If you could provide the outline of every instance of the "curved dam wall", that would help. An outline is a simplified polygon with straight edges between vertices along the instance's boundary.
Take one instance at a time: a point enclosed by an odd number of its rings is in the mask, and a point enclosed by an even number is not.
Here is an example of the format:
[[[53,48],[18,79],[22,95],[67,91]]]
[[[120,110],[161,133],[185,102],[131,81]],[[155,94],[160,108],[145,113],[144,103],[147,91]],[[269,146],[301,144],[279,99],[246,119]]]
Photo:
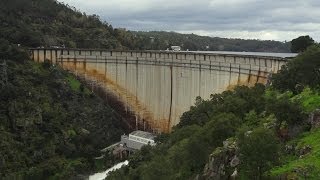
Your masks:
[[[47,59],[53,63],[59,65],[65,69],[71,71],[76,75],[95,82],[123,103],[126,109],[136,115],[136,123],[141,125],[150,127],[153,132],[169,132],[173,126],[179,123],[181,115],[193,105],[197,96],[201,96],[204,99],[208,99],[211,94],[219,93],[236,85],[245,85],[250,86],[256,83],[266,83],[270,74],[275,73],[286,63],[287,59],[279,57],[246,55],[186,52],[148,51],[119,51],[97,50],[65,49],[31,49],[33,61],[42,62]]]

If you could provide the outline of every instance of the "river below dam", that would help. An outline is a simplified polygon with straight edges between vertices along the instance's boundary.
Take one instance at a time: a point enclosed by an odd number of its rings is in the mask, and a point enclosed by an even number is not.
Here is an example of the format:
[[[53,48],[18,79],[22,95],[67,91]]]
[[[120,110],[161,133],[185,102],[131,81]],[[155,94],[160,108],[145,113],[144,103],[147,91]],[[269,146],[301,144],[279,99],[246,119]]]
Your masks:
[[[129,161],[125,160],[127,161],[121,162],[119,163],[110,168],[103,172],[96,173],[92,175],[89,176],[89,180],[104,180],[108,175],[108,173],[121,168],[123,166],[124,166],[128,165]]]

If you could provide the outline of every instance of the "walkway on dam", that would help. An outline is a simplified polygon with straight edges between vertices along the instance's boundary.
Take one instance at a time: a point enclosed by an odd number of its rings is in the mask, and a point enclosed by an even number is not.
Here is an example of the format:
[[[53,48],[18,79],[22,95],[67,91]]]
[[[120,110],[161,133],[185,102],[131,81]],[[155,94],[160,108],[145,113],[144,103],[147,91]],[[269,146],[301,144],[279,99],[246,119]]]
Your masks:
[[[234,55],[254,56],[271,57],[288,58],[292,58],[297,56],[299,54],[295,53],[281,53],[263,52],[244,52],[226,51],[179,51],[182,52],[190,52],[194,53],[215,54]]]

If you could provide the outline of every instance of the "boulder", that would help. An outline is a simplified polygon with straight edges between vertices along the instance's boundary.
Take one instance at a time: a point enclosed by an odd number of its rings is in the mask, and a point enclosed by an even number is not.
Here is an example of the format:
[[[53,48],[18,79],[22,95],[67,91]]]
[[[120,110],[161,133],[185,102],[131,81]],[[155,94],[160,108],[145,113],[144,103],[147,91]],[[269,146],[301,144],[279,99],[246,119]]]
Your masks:
[[[238,175],[237,167],[232,174],[231,177],[231,179],[236,179],[236,178]]]
[[[201,179],[212,179],[216,180],[225,179],[231,178],[231,175],[237,176],[237,169],[236,167],[240,164],[240,160],[237,155],[237,144],[234,138],[230,138],[223,142],[223,147],[219,147],[215,149],[213,153],[210,155],[209,160],[204,169],[204,171],[201,177]]]
[[[230,164],[231,167],[235,167],[239,165],[240,164],[240,160],[237,156],[236,154],[231,161]]]
[[[311,113],[309,117],[309,121],[311,125],[312,129],[319,128],[320,126],[320,109],[315,110],[313,113]]]
[[[305,145],[307,146],[303,146],[303,147],[298,149],[297,154],[301,159],[304,155],[305,155],[310,153],[312,149],[313,148],[309,145]]]
[[[287,144],[289,145],[285,145],[285,152],[288,154],[295,154],[296,146],[297,145]]]

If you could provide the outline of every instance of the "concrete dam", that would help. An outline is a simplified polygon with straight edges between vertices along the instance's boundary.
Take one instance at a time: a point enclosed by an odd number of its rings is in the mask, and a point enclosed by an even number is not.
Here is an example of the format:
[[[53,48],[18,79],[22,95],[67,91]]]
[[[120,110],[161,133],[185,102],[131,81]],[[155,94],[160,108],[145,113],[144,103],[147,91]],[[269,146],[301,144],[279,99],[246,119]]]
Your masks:
[[[78,76],[82,77],[89,81],[96,81],[106,92],[122,102],[126,110],[134,114],[136,118],[136,127],[146,127],[146,124],[155,133],[170,132],[171,128],[178,123],[182,114],[190,108],[195,102],[195,97],[200,96],[204,99],[208,99],[211,94],[220,93],[237,85],[242,85],[251,86],[257,83],[266,83],[271,74],[279,72],[280,67],[296,54],[285,54],[218,52],[208,52],[138,51],[84,50],[86,49],[40,49],[31,49],[31,56],[34,61],[41,62],[48,59],[51,63],[56,64]]]

